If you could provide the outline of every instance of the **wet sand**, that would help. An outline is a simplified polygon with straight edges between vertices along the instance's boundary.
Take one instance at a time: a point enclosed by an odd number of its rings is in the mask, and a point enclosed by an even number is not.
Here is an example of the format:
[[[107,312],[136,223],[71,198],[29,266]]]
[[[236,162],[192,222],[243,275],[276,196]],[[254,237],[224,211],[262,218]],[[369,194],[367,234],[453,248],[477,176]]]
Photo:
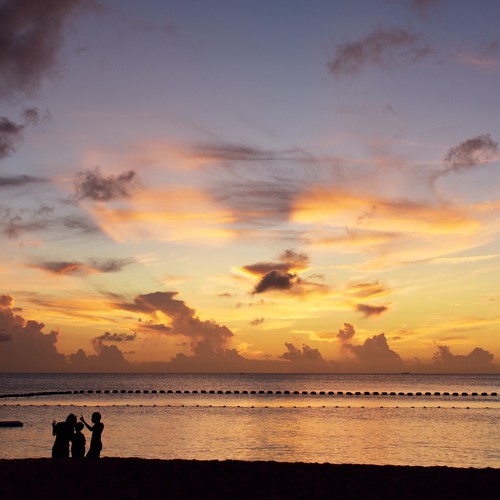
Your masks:
[[[274,499],[283,498],[400,499],[433,498],[446,499],[496,499],[500,490],[500,469],[487,469],[433,467],[346,465],[267,462],[165,460],[152,460],[133,458],[103,458],[99,460],[73,459],[63,460],[39,459],[0,460],[0,494],[2,499],[47,499],[53,498],[90,499],[165,499],[169,498],[202,499]]]

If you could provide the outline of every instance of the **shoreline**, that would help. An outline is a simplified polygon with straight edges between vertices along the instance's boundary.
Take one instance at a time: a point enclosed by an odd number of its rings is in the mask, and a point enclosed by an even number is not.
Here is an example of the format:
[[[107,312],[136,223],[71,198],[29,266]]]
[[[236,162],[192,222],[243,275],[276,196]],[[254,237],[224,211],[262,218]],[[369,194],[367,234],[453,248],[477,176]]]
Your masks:
[[[37,499],[67,495],[73,499],[101,498],[114,499],[198,498],[202,499],[245,498],[271,499],[276,498],[357,498],[361,499],[414,498],[492,499],[497,497],[500,486],[500,469],[455,468],[440,466],[421,467],[411,466],[332,464],[327,463],[253,462],[231,460],[217,461],[143,459],[139,458],[102,458],[98,460],[37,458],[33,459],[0,459],[0,490],[4,499]]]

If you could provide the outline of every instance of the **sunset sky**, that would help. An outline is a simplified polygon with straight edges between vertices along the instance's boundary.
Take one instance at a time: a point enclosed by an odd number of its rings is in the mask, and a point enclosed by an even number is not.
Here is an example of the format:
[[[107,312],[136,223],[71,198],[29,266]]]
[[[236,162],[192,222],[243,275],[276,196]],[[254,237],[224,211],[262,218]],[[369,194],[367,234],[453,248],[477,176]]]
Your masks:
[[[0,0],[0,371],[353,372],[500,372],[500,2],[494,0],[131,0]]]

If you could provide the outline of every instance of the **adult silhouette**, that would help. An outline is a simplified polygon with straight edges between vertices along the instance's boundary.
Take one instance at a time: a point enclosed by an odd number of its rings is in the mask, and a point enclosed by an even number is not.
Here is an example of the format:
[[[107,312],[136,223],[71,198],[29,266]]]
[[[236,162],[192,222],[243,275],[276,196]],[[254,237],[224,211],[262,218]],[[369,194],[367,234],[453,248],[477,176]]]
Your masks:
[[[77,422],[77,417],[73,414],[69,414],[64,422],[58,422],[53,419],[52,426],[52,432],[55,439],[52,449],[52,458],[68,458],[69,456],[70,443],[73,438],[75,425]]]

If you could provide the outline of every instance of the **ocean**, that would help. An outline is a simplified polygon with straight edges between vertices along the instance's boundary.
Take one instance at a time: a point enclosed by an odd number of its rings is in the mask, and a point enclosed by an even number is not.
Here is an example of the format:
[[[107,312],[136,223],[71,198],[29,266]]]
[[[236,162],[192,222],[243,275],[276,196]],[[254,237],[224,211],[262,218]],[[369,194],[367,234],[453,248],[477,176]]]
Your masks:
[[[276,461],[394,465],[472,467],[500,467],[500,375],[320,374],[0,374],[0,421],[15,420],[23,422],[23,427],[0,428],[0,458],[50,457],[53,440],[51,425],[53,420],[63,421],[69,413],[82,414],[89,420],[93,411],[100,411],[104,425],[102,456],[170,459]],[[91,436],[85,430],[88,444]]]

